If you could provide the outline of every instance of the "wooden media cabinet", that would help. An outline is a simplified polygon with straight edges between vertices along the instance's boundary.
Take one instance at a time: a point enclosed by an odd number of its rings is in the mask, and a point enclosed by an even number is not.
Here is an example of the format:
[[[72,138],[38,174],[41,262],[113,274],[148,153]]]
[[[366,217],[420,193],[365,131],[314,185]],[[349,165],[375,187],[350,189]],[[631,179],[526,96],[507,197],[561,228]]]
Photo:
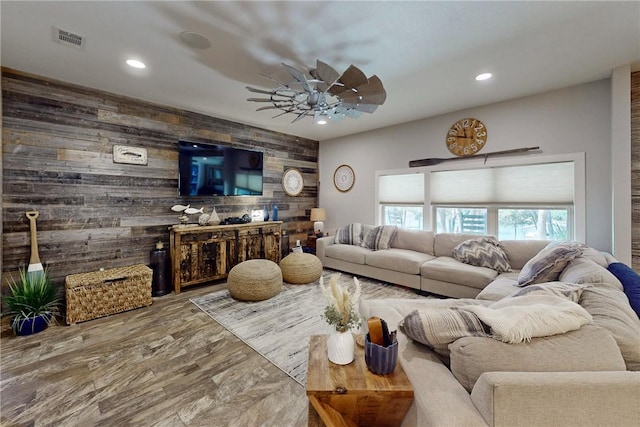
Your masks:
[[[266,259],[279,263],[281,255],[280,242],[282,221],[268,221],[242,224],[206,226],[192,225],[175,225],[170,228],[170,244],[173,287],[176,294],[186,287],[226,278],[232,267],[241,262],[251,259]]]

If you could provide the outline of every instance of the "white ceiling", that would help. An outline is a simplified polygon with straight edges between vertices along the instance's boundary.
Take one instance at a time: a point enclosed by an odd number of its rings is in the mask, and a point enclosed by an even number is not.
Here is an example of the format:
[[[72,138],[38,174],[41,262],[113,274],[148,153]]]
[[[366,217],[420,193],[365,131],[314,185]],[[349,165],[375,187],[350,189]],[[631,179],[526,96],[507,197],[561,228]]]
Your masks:
[[[342,136],[609,77],[613,67],[640,62],[640,2],[457,2],[449,1],[431,2],[235,1],[227,2],[141,1],[33,2],[4,0],[0,3],[1,25],[1,61],[4,66],[44,76],[320,141]],[[313,68],[318,58],[342,72],[352,63],[369,75],[379,75],[387,92],[387,101],[376,112],[322,126],[313,124],[310,118],[291,124],[293,114],[272,120],[273,111],[255,111],[261,104],[245,101],[250,95],[245,85],[270,89],[275,85],[258,74],[263,73],[288,82],[282,62],[304,69]],[[52,26],[84,36],[87,43],[82,51],[52,42]],[[205,51],[192,48],[181,42],[180,32],[193,31],[209,37],[213,46]],[[133,70],[123,62],[133,56],[147,63],[146,70]],[[494,79],[477,83],[473,77],[481,72],[492,72]]]

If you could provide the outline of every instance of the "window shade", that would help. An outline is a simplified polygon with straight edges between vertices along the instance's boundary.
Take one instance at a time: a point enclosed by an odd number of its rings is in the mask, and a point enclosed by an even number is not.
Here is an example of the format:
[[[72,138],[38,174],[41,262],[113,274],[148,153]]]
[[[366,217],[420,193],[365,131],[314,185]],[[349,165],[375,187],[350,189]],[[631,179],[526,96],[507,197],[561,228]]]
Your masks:
[[[450,171],[435,171],[430,173],[431,204],[477,204],[506,203],[523,204],[527,203],[544,204],[573,204],[574,186],[574,162],[552,163]]]
[[[384,203],[409,204],[424,203],[424,173],[410,173],[412,174],[388,175],[383,175],[379,177],[379,202]]]

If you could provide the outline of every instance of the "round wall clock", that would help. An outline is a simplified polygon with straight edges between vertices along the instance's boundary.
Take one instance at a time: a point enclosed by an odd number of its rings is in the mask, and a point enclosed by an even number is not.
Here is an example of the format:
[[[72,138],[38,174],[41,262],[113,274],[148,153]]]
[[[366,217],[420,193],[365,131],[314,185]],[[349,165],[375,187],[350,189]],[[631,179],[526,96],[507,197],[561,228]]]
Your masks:
[[[291,196],[295,196],[299,195],[302,191],[304,186],[303,176],[300,170],[295,168],[290,168],[284,172],[282,178],[282,182],[283,188],[287,195]]]
[[[341,165],[335,170],[334,175],[334,184],[337,189],[342,192],[346,192],[350,190],[353,186],[355,181],[355,175],[353,170],[350,166],[346,165]]]
[[[459,156],[469,156],[475,154],[483,148],[487,139],[487,131],[486,127],[480,120],[472,118],[466,118],[460,120],[453,124],[447,134],[446,143],[447,147],[452,154]]]

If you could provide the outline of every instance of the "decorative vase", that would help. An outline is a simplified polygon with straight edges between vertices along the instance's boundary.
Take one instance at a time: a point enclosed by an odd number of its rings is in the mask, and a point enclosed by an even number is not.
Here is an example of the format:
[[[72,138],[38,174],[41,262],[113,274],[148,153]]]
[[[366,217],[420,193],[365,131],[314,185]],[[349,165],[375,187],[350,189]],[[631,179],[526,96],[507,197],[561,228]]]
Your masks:
[[[263,206],[263,219],[264,221],[268,221],[269,219],[269,211],[266,206]]]
[[[51,314],[41,314],[34,317],[30,317],[18,320],[12,319],[11,323],[11,327],[15,335],[21,336],[25,336],[37,333],[42,331],[48,327],[51,320],[52,316]]]
[[[350,331],[344,332],[339,332],[337,331],[329,335],[327,343],[328,358],[333,364],[344,365],[351,363],[354,359],[355,343],[352,333]]]
[[[272,220],[274,221],[278,221],[278,216],[279,210],[277,205],[274,205],[273,208]]]
[[[219,217],[216,211],[215,207],[213,207],[212,212],[207,222],[208,225],[217,225],[221,222]]]

